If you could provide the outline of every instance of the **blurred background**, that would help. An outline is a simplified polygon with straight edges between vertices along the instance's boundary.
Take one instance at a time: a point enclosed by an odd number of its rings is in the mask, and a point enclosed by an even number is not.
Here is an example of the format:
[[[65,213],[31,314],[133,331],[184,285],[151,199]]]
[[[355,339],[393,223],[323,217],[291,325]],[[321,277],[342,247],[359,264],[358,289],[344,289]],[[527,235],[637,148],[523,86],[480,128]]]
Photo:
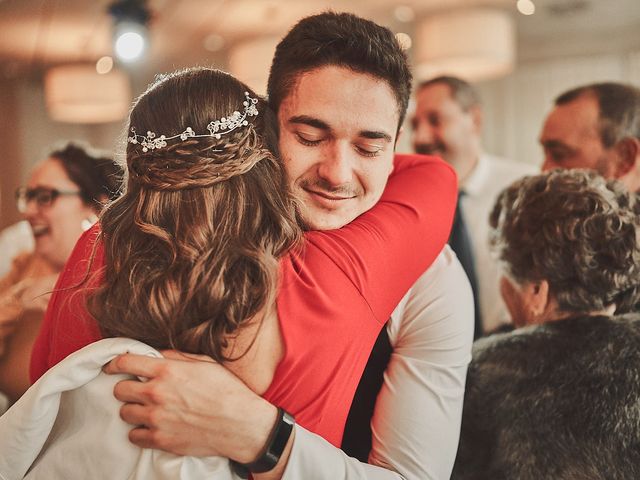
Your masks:
[[[44,157],[46,150],[61,139],[78,139],[106,149],[115,149],[123,134],[123,122],[131,102],[157,74],[196,64],[226,69],[264,94],[271,57],[278,39],[301,17],[328,9],[352,12],[389,27],[405,45],[418,81],[439,73],[452,73],[477,83],[482,94],[485,114],[484,144],[488,151],[522,162],[539,164],[543,156],[536,137],[555,96],[570,87],[594,81],[611,80],[640,84],[640,0],[156,0],[0,0],[0,229],[20,218],[15,208],[14,193],[33,164]],[[410,128],[407,124],[397,150],[410,151]]]

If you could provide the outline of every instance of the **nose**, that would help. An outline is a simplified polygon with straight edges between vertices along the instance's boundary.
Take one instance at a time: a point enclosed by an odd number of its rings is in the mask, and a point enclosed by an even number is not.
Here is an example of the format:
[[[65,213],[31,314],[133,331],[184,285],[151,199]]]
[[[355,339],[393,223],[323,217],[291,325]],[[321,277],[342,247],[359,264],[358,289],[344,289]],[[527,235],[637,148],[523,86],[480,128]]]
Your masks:
[[[318,175],[323,179],[333,186],[338,186],[346,184],[352,181],[353,175],[353,156],[348,145],[343,145],[338,142],[335,147],[329,150],[318,166]]]

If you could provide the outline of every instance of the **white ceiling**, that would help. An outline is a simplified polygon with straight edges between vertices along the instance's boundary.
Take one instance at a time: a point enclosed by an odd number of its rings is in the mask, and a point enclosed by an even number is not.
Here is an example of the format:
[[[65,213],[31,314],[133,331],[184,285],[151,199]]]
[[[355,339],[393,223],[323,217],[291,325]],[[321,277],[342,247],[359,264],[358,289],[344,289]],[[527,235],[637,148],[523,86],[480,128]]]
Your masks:
[[[223,0],[150,0],[148,4],[153,16],[151,23],[151,49],[146,61],[136,67],[146,74],[194,64],[225,64],[227,52],[234,44],[263,35],[282,35],[300,18],[329,8],[339,11],[350,11],[384,24],[396,31],[412,32],[414,24],[399,21],[393,13],[398,6],[412,7],[417,19],[437,11],[472,6],[492,6],[511,11],[517,20],[519,41],[531,43],[570,34],[599,33],[637,27],[640,33],[640,0],[535,0],[537,12],[528,18],[517,13],[514,0]],[[111,19],[106,10],[113,0],[0,0],[0,76],[11,77],[40,74],[48,66],[64,63],[94,62],[102,56],[111,54]],[[212,52],[204,48],[205,40],[212,35],[218,35],[224,43],[220,51]]]

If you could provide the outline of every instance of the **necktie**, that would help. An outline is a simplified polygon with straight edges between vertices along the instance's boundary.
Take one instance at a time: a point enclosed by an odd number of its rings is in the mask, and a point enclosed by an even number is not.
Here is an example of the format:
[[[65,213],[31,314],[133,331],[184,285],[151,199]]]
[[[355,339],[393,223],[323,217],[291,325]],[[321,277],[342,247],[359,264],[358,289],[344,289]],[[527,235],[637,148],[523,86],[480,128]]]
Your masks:
[[[474,339],[479,338],[483,334],[479,303],[478,287],[471,239],[462,214],[461,200],[465,194],[464,191],[460,191],[458,197],[452,229],[449,240],[449,244],[457,256],[463,268],[469,279],[473,293],[475,314],[474,321]]]

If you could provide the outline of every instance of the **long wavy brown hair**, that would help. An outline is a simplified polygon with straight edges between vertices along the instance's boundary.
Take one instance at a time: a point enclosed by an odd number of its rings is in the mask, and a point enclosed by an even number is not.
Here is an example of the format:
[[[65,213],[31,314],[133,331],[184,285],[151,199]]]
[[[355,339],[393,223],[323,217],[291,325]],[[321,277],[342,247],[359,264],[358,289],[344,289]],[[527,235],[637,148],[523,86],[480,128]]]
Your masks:
[[[276,154],[276,118],[261,98],[257,105],[259,115],[247,118],[249,124],[222,136],[169,141],[167,147],[145,151],[140,144],[128,143],[126,154],[128,178],[124,195],[109,206],[101,217],[101,223],[106,265],[103,284],[87,298],[89,311],[96,318],[104,336],[123,336],[140,340],[156,348],[174,348],[191,353],[204,353],[219,361],[230,360],[225,354],[229,336],[252,320],[260,320],[260,313],[274,302],[278,284],[278,260],[289,250],[299,244],[301,234],[294,201],[289,192],[285,171]],[[153,132],[171,137],[190,127],[197,133],[206,133],[208,123],[244,109],[245,92],[258,99],[248,87],[226,73],[214,69],[194,68],[159,77],[137,100],[130,114],[129,127],[138,132]]]

